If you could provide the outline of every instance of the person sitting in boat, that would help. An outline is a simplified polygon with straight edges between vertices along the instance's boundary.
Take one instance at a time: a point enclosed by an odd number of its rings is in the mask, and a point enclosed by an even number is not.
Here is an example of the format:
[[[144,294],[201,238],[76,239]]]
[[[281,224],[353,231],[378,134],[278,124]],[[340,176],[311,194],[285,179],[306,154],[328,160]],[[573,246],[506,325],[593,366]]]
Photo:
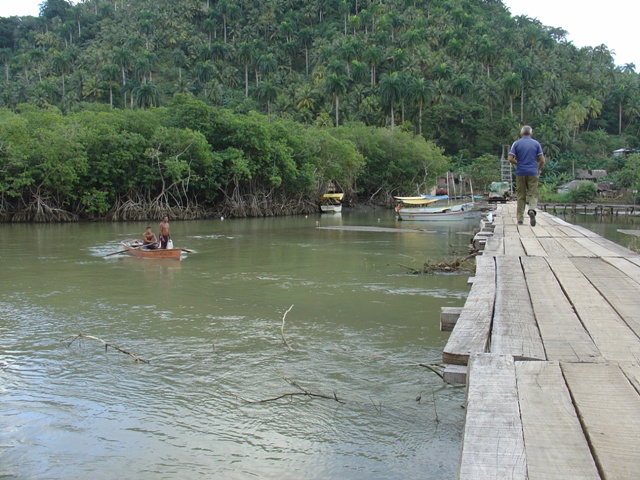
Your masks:
[[[148,249],[156,249],[158,245],[157,239],[155,235],[152,231],[150,226],[147,226],[145,231],[143,234],[143,248]]]

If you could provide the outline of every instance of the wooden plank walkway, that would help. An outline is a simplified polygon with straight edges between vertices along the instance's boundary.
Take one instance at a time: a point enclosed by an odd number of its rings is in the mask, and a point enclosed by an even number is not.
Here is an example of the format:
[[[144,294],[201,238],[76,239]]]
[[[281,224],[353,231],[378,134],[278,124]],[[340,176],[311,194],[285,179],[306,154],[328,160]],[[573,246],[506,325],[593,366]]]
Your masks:
[[[574,226],[545,212],[538,212],[536,227],[515,223],[515,203],[499,205],[493,215],[493,236],[487,236],[483,255],[478,257],[474,282],[443,352],[443,363],[467,367],[467,408],[459,471],[459,479],[640,479],[640,255],[605,239],[581,227]]]

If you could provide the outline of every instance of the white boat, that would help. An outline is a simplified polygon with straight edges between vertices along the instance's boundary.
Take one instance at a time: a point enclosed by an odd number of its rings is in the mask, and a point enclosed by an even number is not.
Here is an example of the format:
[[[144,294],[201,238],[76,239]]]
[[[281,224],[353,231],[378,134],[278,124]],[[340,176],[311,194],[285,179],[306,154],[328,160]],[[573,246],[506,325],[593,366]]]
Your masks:
[[[344,197],[344,193],[324,193],[320,198],[320,208],[321,212],[330,213],[338,213],[342,211],[342,201]]]
[[[448,199],[447,195],[436,198],[414,197],[394,197],[398,202],[396,209],[399,220],[441,221],[463,220],[470,219],[479,219],[481,215],[481,211],[475,207],[474,202],[466,202],[454,204],[449,203],[432,205]]]
[[[476,208],[473,203],[460,204],[440,207],[414,208],[401,208],[397,209],[398,219],[406,221],[443,221],[478,220],[481,216],[482,211]]]

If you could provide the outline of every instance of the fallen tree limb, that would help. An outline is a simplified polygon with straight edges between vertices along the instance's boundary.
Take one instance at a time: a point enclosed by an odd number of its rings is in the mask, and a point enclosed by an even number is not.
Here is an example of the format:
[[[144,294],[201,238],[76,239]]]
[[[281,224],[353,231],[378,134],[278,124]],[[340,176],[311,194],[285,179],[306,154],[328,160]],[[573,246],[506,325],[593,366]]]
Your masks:
[[[418,365],[426,368],[430,370],[435,373],[443,379],[444,379],[444,376],[442,372],[441,372],[432,365],[428,364],[424,364],[420,363]]]
[[[71,346],[76,340],[83,339],[95,340],[101,343],[105,346],[105,351],[107,351],[109,347],[127,355],[134,359],[136,362],[140,362],[149,364],[151,361],[145,360],[130,352],[115,345],[108,343],[101,339],[97,337],[80,333],[79,334],[69,337],[61,341],[65,342],[71,339],[66,346]]]
[[[465,262],[477,256],[477,253],[472,253],[462,258],[456,257],[450,260],[445,260],[437,262],[426,261],[421,268],[415,268],[400,264],[397,265],[406,269],[413,274],[428,274],[438,272],[451,272],[465,270],[471,271],[474,269],[470,266],[465,266]]]
[[[295,382],[287,380],[289,384],[299,389],[301,391],[297,392],[285,393],[272,398],[268,398],[256,401],[249,401],[249,403],[263,403],[275,401],[288,397],[301,396],[313,397],[326,399],[333,400],[344,405],[346,402],[338,398],[336,393],[334,390],[333,395],[328,395],[316,393],[310,391],[305,389]]]

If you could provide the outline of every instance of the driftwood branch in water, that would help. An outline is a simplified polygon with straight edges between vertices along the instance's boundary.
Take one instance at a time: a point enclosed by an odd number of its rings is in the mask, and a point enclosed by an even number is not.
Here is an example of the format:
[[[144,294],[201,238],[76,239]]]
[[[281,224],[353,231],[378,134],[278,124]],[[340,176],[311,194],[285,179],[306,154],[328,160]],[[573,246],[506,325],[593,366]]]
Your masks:
[[[333,395],[328,395],[316,393],[310,391],[305,389],[295,382],[287,380],[289,384],[299,389],[299,392],[285,393],[274,397],[256,401],[251,401],[248,403],[263,403],[280,400],[282,398],[298,396],[303,396],[321,398],[333,400],[344,405],[346,402],[338,398],[336,393],[334,390]]]
[[[105,346],[105,351],[107,351],[109,347],[127,355],[134,359],[136,362],[140,362],[149,364],[151,362],[141,358],[134,354],[115,345],[108,343],[101,339],[97,337],[80,333],[79,334],[66,338],[68,339],[60,340],[65,342],[70,339],[72,339],[68,342],[67,346],[71,346],[76,340],[83,339],[95,340],[101,343]]]
[[[465,270],[464,263],[468,260],[477,256],[477,253],[472,253],[462,258],[456,257],[450,260],[445,260],[433,263],[430,261],[426,261],[422,267],[418,269],[404,265],[398,264],[401,267],[406,269],[413,274],[426,274],[438,272],[451,272]],[[467,269],[471,271],[471,268]]]
[[[287,342],[284,335],[284,329],[286,316],[292,309],[294,305],[292,304],[289,308],[284,314],[282,319],[281,332],[282,339],[284,344],[291,350],[293,349],[290,346]]]
[[[444,376],[442,372],[441,372],[432,365],[428,364],[424,364],[420,363],[419,366],[424,367],[430,370],[435,373],[443,379],[444,379]]]

